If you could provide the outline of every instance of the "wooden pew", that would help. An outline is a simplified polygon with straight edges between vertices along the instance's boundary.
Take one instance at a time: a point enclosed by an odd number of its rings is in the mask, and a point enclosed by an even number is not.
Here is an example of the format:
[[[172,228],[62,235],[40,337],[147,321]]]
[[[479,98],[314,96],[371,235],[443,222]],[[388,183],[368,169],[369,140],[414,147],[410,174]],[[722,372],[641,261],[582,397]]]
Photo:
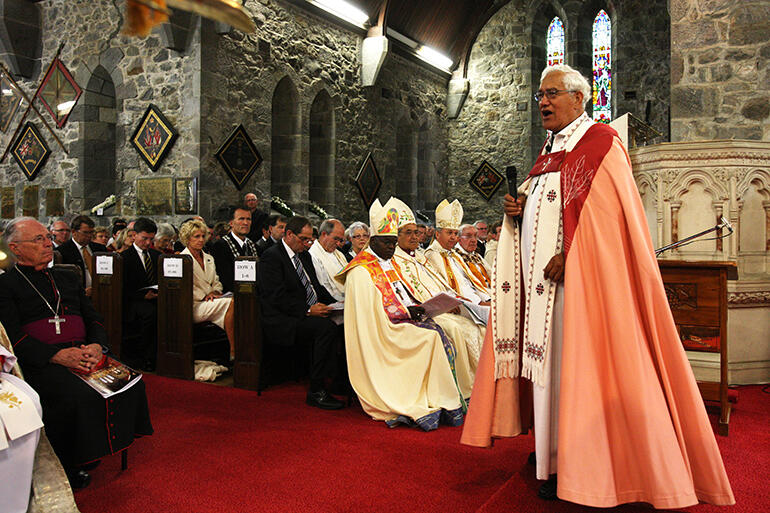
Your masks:
[[[235,333],[235,347],[234,386],[241,388],[259,391],[259,384],[262,356],[262,341],[261,312],[257,290],[256,275],[257,257],[238,257],[235,262],[234,303]]]
[[[122,332],[122,259],[118,253],[104,252],[96,252],[94,256],[94,263],[93,267],[95,276],[92,277],[92,302],[95,308],[102,316],[104,320],[104,327],[107,332],[111,351],[118,359],[122,358],[121,352]]]
[[[193,349],[192,294],[192,258],[188,255],[163,255],[159,257],[157,266],[158,280],[158,350],[156,372],[160,375],[191,380],[194,379]]]

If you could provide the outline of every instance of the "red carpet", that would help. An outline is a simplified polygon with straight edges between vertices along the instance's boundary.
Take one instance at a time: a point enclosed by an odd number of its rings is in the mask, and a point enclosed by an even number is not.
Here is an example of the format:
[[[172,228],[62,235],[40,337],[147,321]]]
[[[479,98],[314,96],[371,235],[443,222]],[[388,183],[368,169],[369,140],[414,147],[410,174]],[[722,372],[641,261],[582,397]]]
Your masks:
[[[185,512],[378,512],[392,509],[407,512],[586,512],[595,510],[561,502],[546,503],[534,497],[537,483],[525,461],[534,444],[530,436],[498,441],[492,451],[459,446],[460,428],[445,428],[429,433],[403,427],[391,429],[369,419],[357,405],[335,412],[317,410],[304,405],[304,387],[295,384],[270,389],[258,397],[254,392],[151,376],[145,376],[156,435],[137,440],[129,451],[129,469],[121,473],[119,456],[106,458],[94,472],[91,486],[75,495],[82,513]],[[770,479],[770,432],[770,397],[758,387],[743,387],[732,417],[730,436],[718,438],[738,504],[721,512],[770,512],[767,484]],[[702,513],[718,510],[703,504],[687,510]],[[617,508],[618,512],[651,511],[637,506]]]

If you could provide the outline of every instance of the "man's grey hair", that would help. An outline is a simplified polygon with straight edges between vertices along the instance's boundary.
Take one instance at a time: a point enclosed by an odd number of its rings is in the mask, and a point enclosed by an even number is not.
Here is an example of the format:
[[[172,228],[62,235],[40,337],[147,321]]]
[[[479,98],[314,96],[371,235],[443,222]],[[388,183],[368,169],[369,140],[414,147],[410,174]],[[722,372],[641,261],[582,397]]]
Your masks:
[[[63,222],[64,223],[69,227],[69,222],[62,218],[55,218],[50,221],[50,223],[47,228],[50,231],[52,231],[55,223],[59,222]]]
[[[319,234],[330,234],[334,229],[337,224],[343,224],[338,219],[330,218],[323,221],[318,229]],[[343,229],[344,231],[344,224]]]
[[[157,230],[155,236],[155,240],[159,240],[164,237],[172,237],[176,235],[176,231],[172,225],[168,223],[157,223]]]
[[[479,223],[488,224],[485,220],[481,219],[476,221],[473,224],[474,227],[478,227]]]
[[[6,224],[4,236],[7,243],[16,242],[19,236],[18,225],[24,222],[32,221],[39,222],[35,218],[27,216],[12,219]]]
[[[592,90],[589,81],[577,70],[568,65],[562,64],[547,67],[542,71],[540,82],[542,83],[548,75],[554,72],[564,72],[563,81],[565,89],[572,91],[580,91],[583,95],[583,108],[592,98]]]
[[[462,224],[458,229],[458,233],[462,233],[466,228],[472,228],[476,229],[476,227],[474,225],[470,224]]]
[[[356,221],[351,224],[347,229],[345,233],[346,238],[350,239],[354,233],[360,229],[364,230],[367,233],[369,233],[369,227],[365,223],[360,221]]]

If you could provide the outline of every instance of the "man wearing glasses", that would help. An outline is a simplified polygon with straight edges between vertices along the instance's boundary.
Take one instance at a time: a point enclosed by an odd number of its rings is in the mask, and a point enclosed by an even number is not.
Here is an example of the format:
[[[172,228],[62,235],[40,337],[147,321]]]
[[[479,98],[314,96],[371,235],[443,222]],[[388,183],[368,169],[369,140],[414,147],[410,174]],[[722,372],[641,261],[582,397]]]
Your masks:
[[[319,237],[312,245],[308,252],[312,258],[313,264],[320,283],[337,301],[344,301],[344,285],[334,280],[334,276],[347,265],[347,261],[342,252],[338,249],[339,245],[344,243],[344,225],[337,219],[327,219],[322,222],[319,228]]]
[[[61,220],[57,220],[52,223],[49,230],[53,237],[53,247],[58,248],[62,244],[66,242],[70,239],[71,233],[69,225],[65,222]]]
[[[344,344],[341,328],[328,317],[333,312],[329,306],[336,301],[319,282],[308,250],[312,242],[312,227],[307,217],[293,216],[287,223],[283,238],[265,251],[261,256],[258,268],[258,277],[262,310],[263,331],[266,337],[266,349],[276,352],[282,348],[298,348],[288,352],[292,355],[306,355],[310,368],[310,386],[306,401],[309,405],[323,409],[338,409],[344,406],[343,402],[335,398],[327,391],[325,382],[337,376]]]
[[[461,441],[469,445],[488,446],[492,437],[513,436],[527,431],[528,415],[519,404],[518,385],[533,387],[535,452],[530,458],[538,479],[546,480],[537,493],[543,499],[562,499],[594,507],[613,507],[621,503],[646,502],[656,508],[677,509],[704,501],[719,505],[735,503],[709,420],[671,315],[651,241],[643,207],[632,174],[628,155],[616,132],[607,125],[593,122],[583,110],[592,95],[588,81],[572,67],[560,65],[546,68],[535,96],[547,137],[536,163],[519,190],[518,198],[505,195],[503,226],[498,246],[490,324],[480,358],[469,415]]]
[[[72,234],[72,238],[58,246],[56,250],[62,257],[62,263],[75,265],[80,268],[83,280],[82,281],[87,296],[91,296],[91,289],[94,266],[94,252],[108,252],[106,246],[92,241],[95,224],[88,216],[81,215],[74,218],[71,224]]]
[[[0,277],[0,322],[6,330],[26,379],[40,396],[46,433],[74,489],[85,487],[91,481],[87,470],[96,466],[93,462],[106,455],[120,452],[132,443],[135,436],[153,434],[143,381],[108,399],[104,398],[72,372],[88,373],[100,362],[109,342],[101,317],[85,295],[83,287],[73,273],[47,267],[53,256],[51,235],[43,225],[28,216],[11,221],[4,236],[18,264]]]

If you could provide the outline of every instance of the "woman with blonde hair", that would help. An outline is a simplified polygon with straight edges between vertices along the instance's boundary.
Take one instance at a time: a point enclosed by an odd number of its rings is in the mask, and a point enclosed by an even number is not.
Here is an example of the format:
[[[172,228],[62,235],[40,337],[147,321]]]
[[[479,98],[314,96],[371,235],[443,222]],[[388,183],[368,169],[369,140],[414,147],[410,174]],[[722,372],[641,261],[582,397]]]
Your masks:
[[[125,228],[117,232],[113,245],[115,252],[121,253],[133,245],[136,233],[134,229]]]
[[[193,320],[197,323],[208,321],[214,323],[226,332],[230,345],[230,360],[234,360],[234,315],[232,297],[222,297],[223,287],[217,274],[214,258],[202,250],[209,236],[208,226],[202,221],[195,219],[185,222],[180,229],[180,240],[186,247],[181,253],[193,256]]]

